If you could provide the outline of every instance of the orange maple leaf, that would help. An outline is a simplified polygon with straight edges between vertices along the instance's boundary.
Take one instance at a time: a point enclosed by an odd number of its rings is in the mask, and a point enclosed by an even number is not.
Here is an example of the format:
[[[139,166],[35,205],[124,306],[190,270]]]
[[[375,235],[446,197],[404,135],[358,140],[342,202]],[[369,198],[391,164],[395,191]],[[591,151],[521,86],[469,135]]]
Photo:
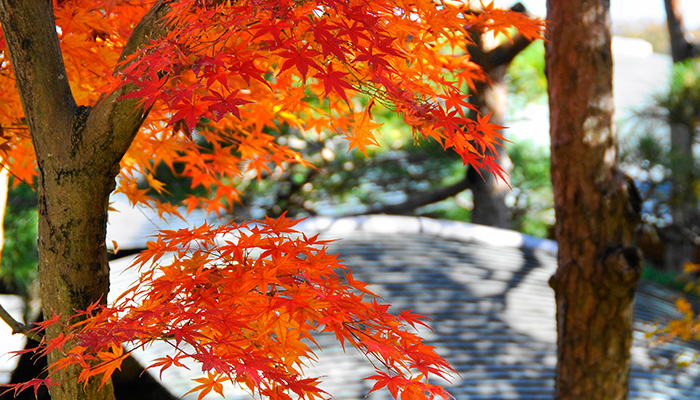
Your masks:
[[[224,398],[223,390],[223,386],[221,382],[225,382],[227,378],[218,374],[208,372],[207,377],[192,379],[196,382],[200,383],[185,394],[193,393],[199,391],[198,400],[203,399],[209,392],[213,391],[219,394]]]

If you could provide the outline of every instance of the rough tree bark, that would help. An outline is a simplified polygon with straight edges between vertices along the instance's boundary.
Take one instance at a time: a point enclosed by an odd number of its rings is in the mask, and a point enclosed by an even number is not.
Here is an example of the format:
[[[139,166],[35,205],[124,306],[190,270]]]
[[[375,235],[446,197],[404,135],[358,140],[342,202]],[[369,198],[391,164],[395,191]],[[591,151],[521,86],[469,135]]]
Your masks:
[[[507,111],[507,98],[506,71],[512,60],[532,42],[520,34],[514,35],[511,41],[506,41],[492,48],[485,44],[481,35],[474,33],[471,38],[474,44],[468,48],[473,62],[480,66],[489,77],[490,82],[478,83],[470,101],[474,104],[483,116],[491,112],[490,122],[499,125],[504,125]],[[510,212],[505,202],[506,197],[510,190],[506,182],[497,182],[492,174],[483,174],[483,178],[469,166],[466,177],[473,197],[472,223],[504,228],[511,228],[511,217]],[[499,164],[508,174],[512,169],[512,163],[504,147],[498,147]],[[510,9],[513,11],[527,13],[525,8],[521,3],[517,3]]]
[[[611,27],[608,0],[548,0],[546,59],[550,110],[552,178],[556,216],[556,237],[559,248],[558,269],[550,280],[556,296],[558,344],[555,399],[623,399],[627,398],[632,334],[634,293],[641,269],[641,253],[632,244],[635,227],[639,219],[639,198],[631,180],[618,170],[616,136],[613,131]]]
[[[132,99],[118,99],[133,88],[126,87],[104,96],[93,108],[76,105],[68,82],[57,35],[51,0],[0,0],[0,22],[7,45],[28,127],[32,138],[39,170],[37,187],[39,219],[38,241],[40,294],[44,315],[60,314],[65,318],[97,301],[105,303],[109,286],[109,271],[105,241],[109,193],[114,189],[120,161],[144,120],[146,112]],[[77,368],[68,372],[61,384],[50,389],[53,400],[91,400],[114,399],[111,380],[99,390],[100,379],[93,379],[84,386],[71,378],[78,375]],[[140,22],[124,49],[122,57],[132,53],[148,40],[161,34],[167,28],[157,25],[167,8],[159,2]],[[56,324],[45,333],[53,338],[60,333],[60,328]],[[49,365],[61,356],[57,350],[49,354]]]

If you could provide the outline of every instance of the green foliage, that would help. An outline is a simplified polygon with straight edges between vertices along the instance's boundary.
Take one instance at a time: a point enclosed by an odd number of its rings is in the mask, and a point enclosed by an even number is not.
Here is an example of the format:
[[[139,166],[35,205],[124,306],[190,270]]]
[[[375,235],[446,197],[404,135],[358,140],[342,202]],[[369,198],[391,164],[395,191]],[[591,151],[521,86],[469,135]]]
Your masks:
[[[509,155],[514,165],[511,175],[513,202],[511,206],[512,216],[512,229],[537,237],[549,237],[554,223],[554,215],[553,196],[550,175],[550,157],[548,148],[537,144],[530,140],[513,142],[507,145]]]
[[[452,198],[451,198],[419,208],[415,212],[416,215],[457,221],[471,221],[471,194],[469,191],[465,191]]]
[[[692,292],[685,291],[688,281],[678,277],[676,273],[672,271],[665,271],[656,269],[644,263],[642,273],[642,278],[651,281],[667,288],[681,292],[685,292],[691,295],[696,295]]]
[[[667,121],[671,124],[677,123],[686,125],[692,128],[697,127],[700,114],[700,69],[696,60],[689,60],[684,62],[674,64],[671,71],[669,85],[668,89],[655,97],[657,105],[666,113]]]
[[[444,152],[436,142],[422,142],[419,147],[410,140],[404,145],[401,139],[394,140],[392,144],[375,150],[366,157],[359,151],[354,150],[347,152],[347,143],[334,139],[327,139],[321,142],[310,143],[305,150],[313,153],[308,156],[314,163],[316,170],[297,165],[290,166],[276,178],[250,182],[248,199],[261,213],[265,211],[273,215],[286,208],[291,215],[306,215],[310,214],[341,215],[363,212],[387,204],[400,203],[412,195],[455,183],[463,177],[465,169],[456,153]]]
[[[664,145],[664,140],[647,131],[642,133],[638,138],[636,145],[632,150],[636,152],[635,156],[645,164],[654,164],[652,165],[662,164],[668,157],[669,147]]]
[[[515,58],[507,70],[507,79],[511,103],[513,103],[509,109],[514,110],[521,108],[530,103],[544,103],[547,99],[547,82],[544,70],[544,44],[542,40],[538,40],[532,43]]]
[[[26,296],[31,285],[36,276],[38,259],[38,253],[36,248],[37,236],[37,226],[38,216],[36,210],[36,193],[28,185],[20,184],[9,191],[4,223],[5,235],[5,243],[2,253],[2,258],[0,268],[0,277],[6,287],[16,293]]]

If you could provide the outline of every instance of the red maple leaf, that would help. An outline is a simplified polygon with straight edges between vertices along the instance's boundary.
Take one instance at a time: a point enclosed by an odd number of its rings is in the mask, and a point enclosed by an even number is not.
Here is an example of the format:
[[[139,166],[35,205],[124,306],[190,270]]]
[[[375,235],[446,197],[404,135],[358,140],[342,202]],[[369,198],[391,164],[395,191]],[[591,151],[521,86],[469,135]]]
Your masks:
[[[214,112],[212,114],[213,120],[218,121],[225,116],[229,112],[240,120],[240,114],[237,106],[253,102],[236,96],[240,92],[237,90],[225,97],[220,93],[216,91],[212,91],[210,96],[206,96],[201,99],[203,101],[210,101],[209,109]]]
[[[322,70],[313,58],[321,53],[320,52],[310,49],[308,45],[302,48],[294,48],[289,50],[285,50],[278,53],[279,56],[287,59],[283,64],[279,72],[280,74],[294,65],[301,74],[303,80],[306,81],[306,76],[310,67],[320,71]]]
[[[345,92],[345,89],[354,90],[352,86],[342,78],[350,74],[343,72],[333,70],[333,64],[329,64],[327,71],[322,71],[314,76],[318,78],[324,83],[324,97],[327,97],[331,92],[335,92],[337,94],[349,105],[349,101]]]

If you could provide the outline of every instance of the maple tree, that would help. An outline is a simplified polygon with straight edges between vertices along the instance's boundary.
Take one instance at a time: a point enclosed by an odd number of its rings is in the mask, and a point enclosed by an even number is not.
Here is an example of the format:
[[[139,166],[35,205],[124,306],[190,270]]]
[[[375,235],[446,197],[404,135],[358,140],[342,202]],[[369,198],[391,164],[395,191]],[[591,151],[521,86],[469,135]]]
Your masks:
[[[142,278],[114,304],[106,306],[109,279],[105,235],[109,194],[114,190],[126,194],[132,204],[183,217],[174,205],[154,199],[148,192],[164,193],[168,189],[153,176],[156,165],[181,163],[193,187],[204,187],[209,194],[185,198],[184,206],[220,213],[239,199],[235,181],[246,174],[261,176],[290,163],[306,163],[297,153],[275,141],[271,133],[284,124],[314,135],[342,135],[360,151],[375,143],[372,103],[387,104],[411,126],[417,139],[433,139],[458,152],[466,164],[502,176],[495,159],[498,136],[487,115],[468,120],[460,87],[485,78],[468,56],[469,30],[507,34],[512,26],[531,39],[541,35],[542,22],[486,5],[479,15],[464,13],[464,8],[442,2],[371,0],[260,1],[174,0],[41,0],[16,2],[4,0],[0,2],[0,128],[3,165],[18,181],[37,184],[39,220],[39,281],[45,322],[38,325],[45,333],[39,352],[48,355],[50,376],[13,386],[16,391],[48,384],[54,399],[113,399],[110,376],[126,356],[122,342],[138,347],[160,339],[173,345],[173,353],[150,366],[162,369],[182,365],[184,357],[197,361],[206,373],[191,390],[198,393],[221,392],[225,380],[272,399],[323,397],[315,378],[303,377],[303,361],[312,357],[313,331],[332,331],[341,343],[352,345],[379,361],[373,390],[387,387],[394,397],[415,398],[450,397],[441,387],[428,382],[428,375],[448,376],[451,368],[408,327],[422,322],[408,311],[394,317],[361,282],[355,280],[316,238],[293,236],[293,222],[284,217],[251,223],[161,233],[137,259]],[[361,93],[369,99],[366,107],[358,109],[354,96]],[[450,57],[453,49],[463,49],[463,56]],[[138,187],[139,179],[147,181],[148,189]]]

